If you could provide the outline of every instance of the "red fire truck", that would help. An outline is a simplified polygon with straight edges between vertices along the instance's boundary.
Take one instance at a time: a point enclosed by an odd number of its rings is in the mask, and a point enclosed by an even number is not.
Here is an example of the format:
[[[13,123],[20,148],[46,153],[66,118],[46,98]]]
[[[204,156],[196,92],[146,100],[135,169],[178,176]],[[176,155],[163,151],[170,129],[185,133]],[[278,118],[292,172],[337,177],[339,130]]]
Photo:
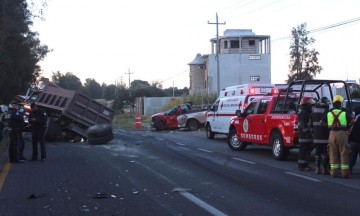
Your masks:
[[[246,108],[243,112],[237,109],[236,116],[232,118],[230,123],[229,132],[227,139],[229,147],[234,150],[244,150],[250,144],[254,144],[267,145],[272,147],[272,153],[274,158],[278,160],[285,160],[290,149],[298,146],[298,136],[297,132],[299,105],[302,97],[307,96],[313,97],[317,102],[324,95],[330,96],[331,102],[333,97],[337,93],[333,91],[331,87],[335,85],[343,86],[345,94],[344,97],[349,99],[349,93],[345,82],[338,80],[300,80],[292,82],[286,89],[280,91],[275,95],[269,95],[254,99]]]

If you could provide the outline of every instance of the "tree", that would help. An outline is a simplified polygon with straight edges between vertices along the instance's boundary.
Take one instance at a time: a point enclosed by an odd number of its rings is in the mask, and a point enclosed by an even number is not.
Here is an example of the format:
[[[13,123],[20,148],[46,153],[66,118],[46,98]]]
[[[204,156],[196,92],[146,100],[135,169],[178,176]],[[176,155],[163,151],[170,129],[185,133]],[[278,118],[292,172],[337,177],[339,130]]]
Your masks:
[[[40,76],[41,67],[37,63],[44,59],[47,53],[51,51],[46,45],[41,45],[37,32],[31,31],[32,19],[38,16],[32,11],[30,9],[26,0],[8,1],[1,0],[0,3],[0,91],[1,93],[0,102],[3,103],[9,102],[13,97],[15,95],[25,91],[31,83],[35,82],[36,78]]]
[[[98,99],[102,98],[102,88],[98,82],[97,82],[93,79],[87,78],[85,81],[83,89],[84,89],[84,93],[88,95],[89,96],[94,99]]]
[[[316,75],[321,73],[322,67],[318,63],[318,57],[319,53],[315,49],[311,49],[308,47],[315,42],[315,39],[308,37],[308,33],[306,29],[307,24],[304,23],[291,30],[292,36],[290,47],[290,61],[288,79],[286,82],[289,83],[292,81],[297,80],[313,79]]]
[[[52,81],[59,86],[66,89],[73,90],[81,90],[82,86],[82,84],[79,78],[70,72],[68,72],[64,75],[57,71],[55,74],[53,71],[52,76]]]

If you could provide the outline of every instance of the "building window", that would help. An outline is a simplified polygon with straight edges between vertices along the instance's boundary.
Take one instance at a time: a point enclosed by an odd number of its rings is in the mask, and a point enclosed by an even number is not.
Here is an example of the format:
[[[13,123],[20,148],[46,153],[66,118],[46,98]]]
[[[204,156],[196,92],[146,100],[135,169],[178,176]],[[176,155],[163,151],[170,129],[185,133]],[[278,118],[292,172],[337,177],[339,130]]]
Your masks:
[[[229,48],[240,48],[239,40],[232,40],[230,41],[230,45],[231,47]]]
[[[252,82],[256,82],[260,81],[260,76],[250,76],[250,81]]]
[[[255,46],[255,40],[249,40],[249,46]]]
[[[224,49],[228,49],[228,41],[224,41]]]

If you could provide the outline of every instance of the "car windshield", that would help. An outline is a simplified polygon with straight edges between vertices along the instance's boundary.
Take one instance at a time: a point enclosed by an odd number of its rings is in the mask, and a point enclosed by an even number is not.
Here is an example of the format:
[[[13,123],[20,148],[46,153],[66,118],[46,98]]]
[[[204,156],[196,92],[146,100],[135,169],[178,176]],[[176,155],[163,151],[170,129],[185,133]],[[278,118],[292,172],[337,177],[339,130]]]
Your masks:
[[[174,107],[170,109],[165,112],[165,115],[169,115],[170,116],[175,115],[178,108],[177,106],[175,107]]]

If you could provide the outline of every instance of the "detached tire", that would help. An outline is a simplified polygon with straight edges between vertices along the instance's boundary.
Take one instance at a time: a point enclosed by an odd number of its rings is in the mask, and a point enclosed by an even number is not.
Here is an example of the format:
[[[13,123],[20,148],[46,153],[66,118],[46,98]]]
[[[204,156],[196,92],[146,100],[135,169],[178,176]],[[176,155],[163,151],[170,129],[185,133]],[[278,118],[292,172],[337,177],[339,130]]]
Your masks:
[[[109,124],[100,124],[92,126],[87,129],[87,136],[90,137],[95,138],[99,138],[104,137],[109,134],[112,133],[112,126]]]
[[[95,145],[104,144],[105,144],[109,142],[113,139],[113,134],[112,132],[102,137],[96,137],[98,138],[92,137],[88,137],[87,139],[89,144]]]
[[[237,133],[235,129],[232,129],[229,133],[227,137],[227,142],[229,146],[232,150],[236,150],[239,151],[243,150],[247,147],[248,143],[241,141],[238,140]]]
[[[112,128],[110,124],[100,124],[89,127],[87,130],[87,140],[89,144],[105,144],[112,140],[113,139],[113,135]]]

